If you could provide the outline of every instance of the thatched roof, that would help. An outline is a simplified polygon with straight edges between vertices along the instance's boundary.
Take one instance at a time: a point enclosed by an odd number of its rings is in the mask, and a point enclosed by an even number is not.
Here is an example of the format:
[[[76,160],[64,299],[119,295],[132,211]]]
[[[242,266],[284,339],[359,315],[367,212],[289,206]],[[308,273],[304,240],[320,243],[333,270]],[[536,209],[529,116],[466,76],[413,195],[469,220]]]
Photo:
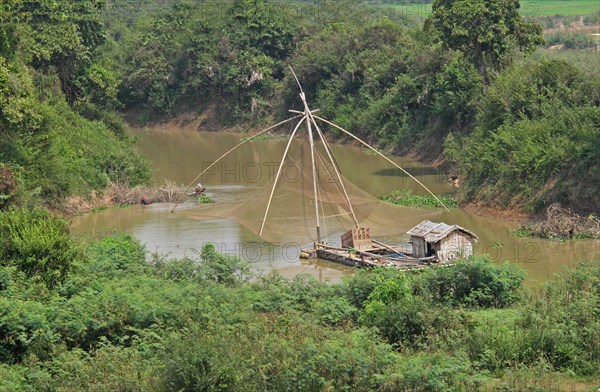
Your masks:
[[[443,223],[438,223],[425,220],[407,232],[408,235],[416,237],[423,238],[426,242],[433,243],[437,242],[446,237],[454,231],[460,231],[472,237],[476,241],[478,240],[478,236],[469,230],[457,225],[450,225]]]

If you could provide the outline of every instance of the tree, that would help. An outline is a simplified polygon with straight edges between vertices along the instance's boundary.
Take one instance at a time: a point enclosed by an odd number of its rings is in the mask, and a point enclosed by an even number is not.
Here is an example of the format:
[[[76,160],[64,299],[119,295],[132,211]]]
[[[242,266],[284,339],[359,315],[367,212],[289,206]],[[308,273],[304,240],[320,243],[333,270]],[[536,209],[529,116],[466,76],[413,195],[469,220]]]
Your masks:
[[[428,26],[433,26],[440,34],[441,41],[444,47],[461,51],[478,68],[479,73],[488,81],[488,67],[497,70],[510,63],[511,54],[515,49],[527,52],[534,50],[536,46],[544,43],[541,25],[525,21],[519,14],[519,0],[433,0],[432,13],[427,22]]]
[[[103,3],[101,0],[69,1],[60,2],[49,0],[15,0],[4,5],[0,5],[1,14],[0,21],[4,22],[5,27],[0,28],[0,53],[9,52],[18,46],[28,64],[41,71],[55,70],[60,78],[61,87],[68,101],[72,103],[81,96],[82,92],[75,82],[95,60],[96,49],[105,42],[104,30],[100,11]],[[12,41],[16,40],[19,42],[11,42],[6,36],[13,36]]]

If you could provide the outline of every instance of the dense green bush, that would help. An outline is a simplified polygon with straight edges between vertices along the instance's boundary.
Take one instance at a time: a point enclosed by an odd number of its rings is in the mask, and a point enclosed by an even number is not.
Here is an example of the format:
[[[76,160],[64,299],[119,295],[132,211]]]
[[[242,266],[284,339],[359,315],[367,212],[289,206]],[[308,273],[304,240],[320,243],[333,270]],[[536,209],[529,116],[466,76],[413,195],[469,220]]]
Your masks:
[[[467,137],[451,137],[446,140],[447,151],[451,157],[457,160],[465,179],[465,195],[471,199],[475,198],[506,206],[516,203],[527,206],[532,212],[556,202],[561,202],[578,210],[593,211],[600,205],[597,185],[600,179],[597,167],[600,148],[600,108],[600,84],[588,66],[572,61],[568,62],[561,59],[537,59],[519,62],[497,77],[482,97],[476,130]]]
[[[427,296],[438,302],[444,303],[454,306],[477,307],[489,308],[494,307],[505,307],[511,305],[519,299],[519,290],[525,277],[525,272],[514,264],[507,264],[495,265],[486,256],[456,263],[452,268],[429,269],[422,272],[415,280],[415,291],[420,295]]]
[[[213,244],[205,244],[202,248],[201,253],[200,274],[203,279],[218,282],[216,283],[233,284],[244,278],[248,275],[248,264],[243,261],[239,258],[231,256],[223,255],[217,252]]]
[[[552,284],[521,297],[515,296],[522,275],[505,266],[496,266],[485,260],[475,260],[452,267],[414,273],[383,269],[359,271],[342,284],[323,284],[306,275],[287,280],[276,273],[247,282],[236,261],[217,254],[208,246],[199,259],[171,261],[159,257],[147,263],[145,249],[130,236],[118,235],[85,245],[81,260],[59,287],[49,289],[43,284],[35,284],[13,265],[0,268],[0,390],[132,390],[136,391],[191,390],[346,390],[351,391],[414,389],[423,391],[492,389],[498,377],[516,387],[533,384],[539,375],[540,358],[545,358],[547,385],[555,385],[572,376],[556,375],[552,369],[592,378],[598,376],[599,275],[597,263],[584,265],[557,278]],[[514,368],[521,368],[518,381],[510,375]]]
[[[449,356],[445,354],[419,354],[412,357],[404,358],[384,384],[382,391],[397,391],[402,390],[419,391],[471,391],[483,389],[489,379],[486,375],[476,369],[465,355],[459,352],[456,356]]]
[[[542,353],[548,362],[553,366],[562,370],[575,369],[581,374],[597,374],[600,357],[600,312],[600,268],[597,263],[583,263],[575,269],[565,271],[556,279],[543,285],[541,290],[525,298],[523,316],[519,321],[519,325],[530,332],[527,352],[538,355]]]
[[[299,315],[286,314],[281,316],[251,318],[247,323],[235,329],[193,329],[183,337],[177,336],[169,345],[165,382],[165,389],[187,391],[204,390],[227,391],[302,390],[315,391],[330,389],[345,391],[368,390],[378,384],[372,379],[396,361],[398,357],[370,331],[360,329],[351,331],[336,330],[323,327],[316,327]]]
[[[51,287],[63,281],[71,268],[78,254],[77,248],[71,238],[68,227],[64,221],[51,215],[47,211],[40,209],[11,209],[0,214],[0,264],[6,266],[15,266],[33,280],[39,279]]]
[[[541,362],[547,367],[567,372],[573,371],[582,375],[597,375],[600,356],[598,348],[600,314],[598,314],[600,272],[597,264],[583,264],[576,269],[562,273],[558,278],[527,295],[519,306],[513,309],[472,312],[471,331],[465,341],[469,355],[477,366],[495,372],[507,367],[522,364],[533,367]]]
[[[112,27],[124,36],[114,54],[125,57],[121,71],[124,81],[121,95],[126,104],[145,107],[148,113],[172,114],[189,107],[210,102],[223,104],[227,114],[222,116],[220,120],[245,119],[264,115],[274,91],[274,83],[283,76],[284,61],[293,48],[296,28],[287,9],[265,1],[249,0],[237,0],[221,3],[210,2],[193,5],[189,3],[176,4],[158,13],[149,13],[138,19],[134,27],[135,33],[117,24]]]

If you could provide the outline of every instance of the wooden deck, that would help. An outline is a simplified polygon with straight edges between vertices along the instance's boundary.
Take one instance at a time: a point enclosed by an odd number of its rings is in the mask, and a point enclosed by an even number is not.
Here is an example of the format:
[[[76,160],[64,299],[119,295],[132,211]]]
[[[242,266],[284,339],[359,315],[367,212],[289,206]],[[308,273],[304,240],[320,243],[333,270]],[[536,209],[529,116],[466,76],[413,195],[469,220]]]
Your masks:
[[[410,251],[408,246],[393,247],[379,247],[364,251],[351,252],[346,248],[340,248],[331,246],[324,244],[316,244],[316,257],[345,265],[361,268],[383,267],[390,268],[395,268],[403,270],[408,270],[426,268],[433,266],[449,266],[454,263],[440,263],[434,257],[422,258],[415,258],[410,255]]]

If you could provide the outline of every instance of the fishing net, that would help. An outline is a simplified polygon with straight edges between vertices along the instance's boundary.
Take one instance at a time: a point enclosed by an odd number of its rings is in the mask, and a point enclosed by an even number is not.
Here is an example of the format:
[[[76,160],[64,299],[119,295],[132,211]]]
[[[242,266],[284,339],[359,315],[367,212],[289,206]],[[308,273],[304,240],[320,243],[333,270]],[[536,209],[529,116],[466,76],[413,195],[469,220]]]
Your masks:
[[[239,173],[228,173],[233,182],[217,181],[210,182],[214,175],[201,179],[215,203],[202,204],[195,208],[177,211],[195,219],[220,218],[232,219],[258,235],[268,206],[268,211],[261,238],[272,243],[307,243],[317,240],[315,212],[318,208],[321,237],[330,243],[339,243],[341,234],[356,226],[346,198],[347,194],[360,227],[369,227],[373,237],[391,237],[403,235],[413,226],[425,219],[434,219],[440,211],[396,206],[380,200],[352,183],[342,174],[338,177],[322,141],[315,141],[315,169],[317,176],[317,202],[315,202],[311,153],[306,127],[302,125],[291,144],[285,159],[281,161],[288,140],[268,141],[261,140],[250,142],[239,148],[252,150],[242,155],[254,157],[254,162],[237,162],[235,153],[225,161],[227,165],[216,165],[217,170],[239,170]],[[275,188],[270,206],[269,201],[278,170],[281,165],[281,172]],[[227,180],[227,175],[218,178]],[[257,175],[259,167],[261,174]]]

